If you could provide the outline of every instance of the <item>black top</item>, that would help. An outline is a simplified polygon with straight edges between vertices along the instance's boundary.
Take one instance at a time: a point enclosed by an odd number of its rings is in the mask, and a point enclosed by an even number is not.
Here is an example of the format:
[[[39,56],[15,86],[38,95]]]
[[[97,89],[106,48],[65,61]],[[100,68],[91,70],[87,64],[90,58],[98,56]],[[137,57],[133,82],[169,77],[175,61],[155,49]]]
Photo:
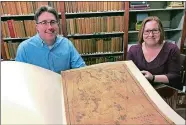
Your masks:
[[[128,60],[132,60],[139,69],[140,70],[145,70],[150,72],[151,74],[156,75],[165,75],[167,76],[169,80],[169,84],[166,84],[178,89],[182,89],[180,71],[181,71],[180,52],[178,47],[174,44],[169,42],[165,42],[161,50],[157,56],[153,61],[149,62],[147,62],[144,56],[142,49],[142,45],[139,44],[131,46],[128,52],[127,57]]]

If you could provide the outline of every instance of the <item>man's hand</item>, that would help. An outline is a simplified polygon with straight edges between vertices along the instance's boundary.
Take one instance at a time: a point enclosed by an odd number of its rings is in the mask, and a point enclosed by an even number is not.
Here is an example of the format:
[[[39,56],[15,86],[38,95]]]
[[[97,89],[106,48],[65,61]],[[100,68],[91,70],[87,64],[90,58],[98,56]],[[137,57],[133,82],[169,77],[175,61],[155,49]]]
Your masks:
[[[149,72],[144,70],[140,72],[149,80],[152,80],[153,79],[153,75]]]

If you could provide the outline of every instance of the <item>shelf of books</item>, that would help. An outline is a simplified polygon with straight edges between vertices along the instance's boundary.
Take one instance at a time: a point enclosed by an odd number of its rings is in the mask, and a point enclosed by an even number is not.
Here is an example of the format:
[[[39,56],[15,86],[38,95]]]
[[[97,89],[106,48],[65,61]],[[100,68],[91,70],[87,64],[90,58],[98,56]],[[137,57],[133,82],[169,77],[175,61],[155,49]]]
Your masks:
[[[103,15],[106,16],[118,16],[123,15],[125,11],[123,10],[114,10],[112,11],[105,11],[99,12],[101,11],[95,12],[83,12],[69,13],[65,13],[65,16],[68,18],[75,18],[90,17],[102,17]]]
[[[2,28],[3,44],[5,51],[6,56],[8,60],[14,60],[16,53],[17,48],[20,43],[36,34],[35,23],[34,17],[34,13],[39,6],[44,5],[48,5],[54,7],[59,13],[59,18],[65,17],[65,22],[62,24],[62,20],[60,18],[59,30],[59,34],[64,36],[63,32],[68,34],[66,37],[70,39],[81,55],[89,64],[94,64],[96,62],[100,62],[121,60],[124,52],[123,47],[123,39],[124,31],[123,33],[124,17],[124,2],[120,1],[116,2],[106,1],[95,2],[87,1],[79,1],[75,2],[71,1],[62,3],[65,5],[64,10],[59,10],[62,8],[61,5],[62,2],[57,1],[45,2],[40,1],[38,2],[26,2],[28,1],[20,2],[13,2],[3,1],[0,7],[2,12],[1,23]],[[65,25],[66,27],[66,31],[62,31],[62,25]],[[65,11],[64,16],[62,12],[62,11]],[[12,9],[6,9],[10,7]],[[90,60],[94,61],[91,63]]]
[[[184,2],[177,2],[159,1],[132,1],[130,2],[129,19],[129,29],[128,34],[129,32],[128,39],[128,43],[131,44],[137,43],[138,39],[138,33],[141,26],[142,21],[147,17],[150,16],[158,16],[161,21],[163,25],[165,33],[165,39],[173,41],[175,41],[175,43],[180,43],[180,39],[182,30],[184,13],[183,14],[184,10],[185,7]]]
[[[88,38],[100,38],[104,37],[102,38],[107,37],[114,37],[121,36],[125,33],[123,31],[121,32],[96,32],[88,34],[70,34],[66,36],[69,38],[79,38],[83,39]]]
[[[102,12],[117,11],[124,10],[124,2],[122,1],[116,1],[118,2],[114,1],[78,1],[76,2],[72,1],[68,1],[70,2],[65,2],[65,12],[68,13],[72,13],[87,12]]]
[[[84,54],[88,55],[89,54],[93,56],[99,55],[97,56],[104,55],[110,55],[115,53],[119,54],[123,54],[123,46],[122,37],[111,37],[109,38],[100,38],[84,39],[76,39],[70,38],[70,39],[76,47],[78,51],[80,54]]]
[[[18,1],[14,2],[10,1],[2,1],[1,4],[0,9],[2,13],[2,17],[4,17],[12,15],[23,15],[27,16],[27,15],[29,16],[34,14],[37,8],[41,6],[42,5],[48,5],[53,7],[59,12],[60,12],[59,1],[47,1],[49,2],[43,1],[34,2],[30,1]]]
[[[74,44],[88,65],[93,64],[98,62],[113,61],[120,60],[124,53],[123,46],[123,39],[124,31],[123,33],[124,17],[124,2],[69,2],[65,2],[65,5],[67,5],[66,12],[66,16],[67,36]],[[86,8],[79,7],[82,9],[78,10],[74,10],[75,6],[80,6],[84,4],[87,5]],[[70,4],[74,5],[72,9],[72,6],[69,6],[66,4]],[[92,60],[92,63],[86,61]],[[93,6],[96,8],[91,8]]]
[[[113,16],[107,17],[109,16],[104,16],[102,17],[98,17],[86,18],[82,18],[68,19],[66,20],[67,24],[67,31],[69,35],[69,36],[73,37],[74,34],[91,34],[95,35],[99,34],[106,35],[113,32],[113,34],[118,34],[115,32],[121,32],[120,34],[124,33],[123,32],[123,25],[124,19],[123,21],[123,16]]]

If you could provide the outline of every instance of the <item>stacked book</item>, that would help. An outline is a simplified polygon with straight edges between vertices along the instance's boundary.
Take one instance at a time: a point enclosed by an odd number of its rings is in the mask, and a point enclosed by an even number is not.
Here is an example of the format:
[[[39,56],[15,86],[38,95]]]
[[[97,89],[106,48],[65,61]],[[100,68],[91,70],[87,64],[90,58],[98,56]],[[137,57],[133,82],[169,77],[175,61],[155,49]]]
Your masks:
[[[130,9],[133,10],[140,10],[149,9],[150,8],[149,4],[145,1],[131,1],[130,4]]]
[[[184,6],[184,5],[183,1],[179,1],[175,2],[172,1],[170,2],[171,1],[167,2],[167,8],[183,8]]]

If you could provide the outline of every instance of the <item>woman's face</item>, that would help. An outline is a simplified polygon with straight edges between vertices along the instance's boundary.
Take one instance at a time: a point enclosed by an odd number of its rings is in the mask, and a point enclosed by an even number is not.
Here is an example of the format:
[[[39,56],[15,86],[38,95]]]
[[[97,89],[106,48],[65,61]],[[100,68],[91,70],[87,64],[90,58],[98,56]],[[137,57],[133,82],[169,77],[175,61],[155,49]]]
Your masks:
[[[145,43],[151,46],[154,45],[159,44],[160,36],[159,26],[157,22],[153,20],[154,21],[150,21],[146,23],[144,28],[143,35],[143,39]]]

